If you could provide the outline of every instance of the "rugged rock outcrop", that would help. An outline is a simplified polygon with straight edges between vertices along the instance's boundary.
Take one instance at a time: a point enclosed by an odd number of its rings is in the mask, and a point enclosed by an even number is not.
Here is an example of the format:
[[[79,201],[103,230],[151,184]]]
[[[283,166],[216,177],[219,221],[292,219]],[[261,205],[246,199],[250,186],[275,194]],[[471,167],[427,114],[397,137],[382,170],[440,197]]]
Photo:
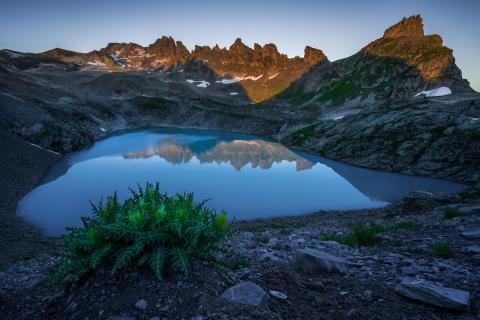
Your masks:
[[[426,83],[430,82],[433,85],[444,85],[454,87],[456,91],[468,89],[468,83],[462,81],[460,70],[456,67],[453,52],[450,48],[443,46],[443,39],[438,35],[424,35],[422,19],[420,16],[413,16],[408,18],[404,18],[402,21],[386,30],[383,37],[371,43],[361,50],[362,54],[390,59],[397,59],[410,67],[415,68]]]
[[[315,107],[329,110],[342,106],[357,105],[361,103],[369,104],[376,100],[397,99],[409,99],[419,92],[444,86],[449,88],[454,93],[473,92],[467,80],[463,79],[460,69],[456,65],[452,50],[444,46],[442,38],[438,35],[424,35],[422,17],[414,16],[403,20],[385,31],[384,36],[372,42],[352,56],[327,64],[314,65],[308,72],[275,99],[287,104],[308,107]]]
[[[418,15],[404,18],[398,23],[385,30],[383,38],[389,38],[412,37],[424,37],[423,22],[422,17]]]
[[[458,181],[473,183],[479,180],[480,164],[480,122],[478,118],[480,107],[478,98],[457,98],[448,96],[445,98],[427,99],[416,102],[387,101],[357,108],[352,112],[332,119],[326,119],[297,130],[282,139],[285,144],[307,149],[331,158],[362,166],[414,175],[423,175]]]

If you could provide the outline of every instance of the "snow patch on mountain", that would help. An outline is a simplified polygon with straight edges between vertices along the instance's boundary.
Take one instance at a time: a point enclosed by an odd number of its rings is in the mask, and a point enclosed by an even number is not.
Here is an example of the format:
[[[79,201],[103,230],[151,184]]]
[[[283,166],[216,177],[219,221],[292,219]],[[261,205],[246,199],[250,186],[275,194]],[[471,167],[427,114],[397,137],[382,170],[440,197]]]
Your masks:
[[[42,147],[36,144],[32,143],[29,142],[30,145],[37,148],[41,149],[54,154],[61,155],[61,153],[48,149]]]
[[[452,91],[447,87],[441,87],[434,89],[420,92],[413,97],[416,97],[421,95],[425,95],[427,97],[432,97],[443,96],[452,94]]]
[[[235,77],[236,80],[238,81],[249,80],[256,81],[263,77],[263,74],[260,75],[256,77],[254,76],[239,77]]]
[[[216,83],[229,84],[230,84],[246,80],[249,80],[256,81],[263,77],[263,74],[262,74],[258,76],[246,76],[242,77],[236,76],[233,78],[226,78],[219,80],[216,81]]]
[[[227,79],[217,80],[216,83],[229,84],[230,84],[238,82],[238,79],[237,81],[234,77],[233,79]]]
[[[88,62],[86,63],[93,66],[101,67],[105,67],[106,65],[106,64],[100,61],[94,60],[96,61],[90,62],[92,61]]]
[[[200,87],[205,88],[209,86],[211,84],[208,81],[200,80],[187,79],[186,81],[191,84],[196,84],[197,87]]]
[[[278,77],[279,72],[278,72],[273,75],[269,76],[268,80],[269,79],[272,79],[276,77],[277,75]]]
[[[120,67],[124,67],[125,65],[123,61],[116,55],[112,54],[110,54],[110,56],[116,64],[120,66]]]

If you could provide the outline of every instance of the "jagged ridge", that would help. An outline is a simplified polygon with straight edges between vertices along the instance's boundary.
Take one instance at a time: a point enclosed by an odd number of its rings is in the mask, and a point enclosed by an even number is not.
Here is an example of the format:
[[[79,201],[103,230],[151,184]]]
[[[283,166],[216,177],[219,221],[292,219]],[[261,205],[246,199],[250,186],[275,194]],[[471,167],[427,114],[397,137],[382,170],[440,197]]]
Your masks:
[[[322,51],[308,46],[305,49],[304,57],[289,58],[284,54],[279,53],[276,46],[271,43],[262,46],[256,43],[253,49],[245,45],[239,37],[229,48],[221,48],[216,44],[212,49],[208,46],[197,46],[190,52],[181,41],[176,41],[171,37],[164,36],[145,48],[135,43],[110,43],[103,49],[86,53],[80,53],[57,48],[42,53],[43,56],[53,57],[64,61],[85,64],[95,67],[107,68],[111,71],[132,71],[165,69],[184,64],[189,61],[200,60],[214,71],[219,77],[236,78],[243,85],[251,100],[257,102],[270,98],[287,88],[293,81],[297,79],[312,66],[318,63],[328,61]]]

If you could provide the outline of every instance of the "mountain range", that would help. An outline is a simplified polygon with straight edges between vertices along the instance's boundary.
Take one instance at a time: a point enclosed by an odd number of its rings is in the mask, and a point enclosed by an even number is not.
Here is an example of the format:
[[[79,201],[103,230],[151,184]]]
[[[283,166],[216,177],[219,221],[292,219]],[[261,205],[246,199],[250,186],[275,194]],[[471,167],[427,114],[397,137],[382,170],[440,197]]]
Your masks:
[[[246,46],[239,38],[228,48],[197,46],[190,52],[182,42],[163,36],[147,47],[132,43],[111,43],[96,51],[81,53],[58,48],[41,53],[23,53],[5,49],[0,51],[0,129],[46,148],[65,153],[80,148],[113,131],[150,126],[178,126],[251,133],[273,137],[287,144],[332,158],[362,166],[412,174],[433,176],[463,182],[474,182],[479,180],[480,126],[479,96],[462,77],[460,69],[456,66],[453,51],[445,46],[440,35],[425,35],[421,16],[411,16],[386,29],[382,37],[370,43],[350,57],[331,62],[321,50],[306,46],[303,57],[289,57],[279,52],[274,44]]]

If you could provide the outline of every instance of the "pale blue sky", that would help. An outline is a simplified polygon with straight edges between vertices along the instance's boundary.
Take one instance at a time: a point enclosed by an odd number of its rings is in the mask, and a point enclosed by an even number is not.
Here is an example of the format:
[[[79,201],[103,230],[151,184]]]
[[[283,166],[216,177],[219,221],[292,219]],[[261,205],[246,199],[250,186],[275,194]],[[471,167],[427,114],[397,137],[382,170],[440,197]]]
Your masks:
[[[21,51],[37,52],[59,47],[72,50],[85,51],[102,48],[109,42],[135,42],[145,46],[164,34],[183,41],[190,50],[195,44],[228,46],[239,36],[246,44],[275,42],[280,50],[290,56],[303,55],[304,46],[309,45],[323,50],[331,61],[349,56],[371,41],[381,36],[384,30],[405,16],[422,14],[427,35],[437,33],[443,37],[446,45],[451,48],[464,75],[476,90],[480,90],[480,64],[477,59],[480,52],[480,0],[405,0],[401,1],[385,0],[338,0],[328,1],[298,0],[286,1],[280,0],[204,1],[168,0],[147,1],[107,0],[102,1],[36,0],[0,0],[0,47]]]

